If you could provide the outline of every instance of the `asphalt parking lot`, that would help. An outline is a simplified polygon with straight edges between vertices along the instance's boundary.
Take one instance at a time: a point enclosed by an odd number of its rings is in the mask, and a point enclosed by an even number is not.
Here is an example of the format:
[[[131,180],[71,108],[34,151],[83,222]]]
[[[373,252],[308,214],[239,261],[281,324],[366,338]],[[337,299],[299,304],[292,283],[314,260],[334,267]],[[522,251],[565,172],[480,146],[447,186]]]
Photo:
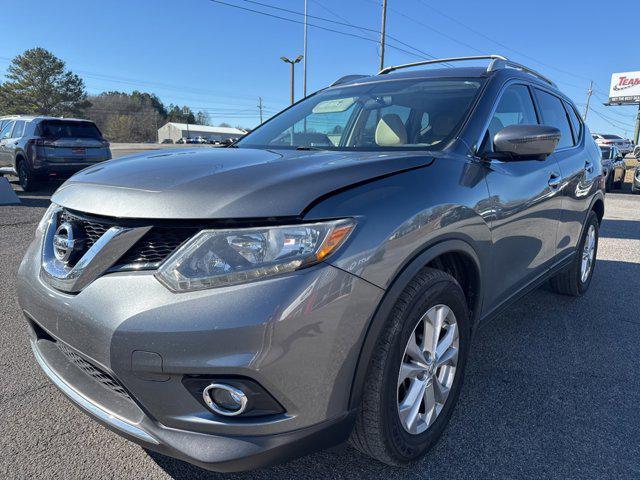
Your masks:
[[[235,475],[218,475],[145,451],[93,422],[70,404],[46,379],[36,366],[28,344],[25,326],[16,302],[15,272],[49,199],[48,192],[26,195],[20,192],[22,206],[0,207],[0,314],[3,344],[0,349],[0,478],[225,478],[338,479],[517,478],[640,478],[640,375],[637,368],[640,357],[640,195],[608,193],[596,268],[590,291],[581,299],[558,296],[541,287],[480,330],[473,347],[460,402],[445,435],[423,462],[411,469],[390,468],[369,459],[349,447],[318,453],[271,469]]]

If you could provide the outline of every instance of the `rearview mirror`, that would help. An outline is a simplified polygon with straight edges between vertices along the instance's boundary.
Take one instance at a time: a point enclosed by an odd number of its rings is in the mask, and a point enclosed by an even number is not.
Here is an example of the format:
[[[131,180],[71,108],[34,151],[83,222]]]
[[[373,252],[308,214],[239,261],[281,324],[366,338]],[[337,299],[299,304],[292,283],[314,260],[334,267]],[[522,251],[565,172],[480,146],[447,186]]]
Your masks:
[[[532,159],[539,160],[543,160],[554,151],[560,139],[561,133],[557,128],[543,125],[510,125],[498,131],[494,137],[494,151],[500,159],[509,160],[527,160]]]

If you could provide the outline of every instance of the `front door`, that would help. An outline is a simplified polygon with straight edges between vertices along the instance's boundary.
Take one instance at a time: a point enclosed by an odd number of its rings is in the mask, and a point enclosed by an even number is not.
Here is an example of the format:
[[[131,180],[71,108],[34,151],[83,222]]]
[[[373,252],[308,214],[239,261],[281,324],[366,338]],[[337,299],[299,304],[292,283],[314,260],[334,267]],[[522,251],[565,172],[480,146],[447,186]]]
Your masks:
[[[493,208],[491,225],[492,237],[491,288],[487,289],[488,294],[485,298],[484,311],[488,313],[496,309],[517,292],[545,273],[556,257],[556,238],[561,208],[561,198],[558,193],[561,177],[558,164],[554,158],[549,157],[545,160],[506,161],[492,160],[486,164],[488,186]],[[504,89],[491,120],[482,149],[490,160],[494,135],[504,127],[516,124],[538,124],[539,120],[532,99],[532,93],[527,85],[514,83]]]

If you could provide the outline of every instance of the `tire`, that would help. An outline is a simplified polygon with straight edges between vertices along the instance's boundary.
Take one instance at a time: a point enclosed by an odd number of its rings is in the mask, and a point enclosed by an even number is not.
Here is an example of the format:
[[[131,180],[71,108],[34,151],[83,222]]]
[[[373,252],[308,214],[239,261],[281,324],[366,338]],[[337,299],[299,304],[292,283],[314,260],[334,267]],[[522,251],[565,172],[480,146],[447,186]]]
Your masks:
[[[444,272],[425,267],[414,278],[399,297],[380,335],[367,371],[362,401],[350,443],[361,452],[386,464],[398,466],[405,465],[423,456],[442,434],[452,414],[462,386],[470,339],[470,325],[469,314],[464,294],[460,286],[453,277]],[[426,332],[422,319],[427,317],[427,312],[432,312],[434,317],[447,314],[445,321],[446,329],[441,329],[436,341],[438,350],[457,329],[457,338],[452,345],[457,345],[457,361],[453,361],[440,367],[434,367],[448,355],[431,357],[431,372],[408,377],[400,384],[401,366],[411,362],[408,345],[410,338],[417,339],[416,331]],[[420,404],[418,416],[424,415],[420,428],[427,428],[419,432],[417,419],[415,432],[410,433],[406,426],[410,413],[401,419],[401,395],[405,396],[402,405],[409,404],[409,391],[421,383],[427,391],[433,392],[431,399],[434,408],[427,412],[425,400],[427,393],[417,395]],[[444,395],[435,383],[437,377],[443,377],[442,383],[438,380],[438,386],[449,383],[448,395]],[[452,330],[450,314],[458,328]],[[423,338],[437,338],[425,334]],[[452,352],[456,349],[452,347],[445,352]]]
[[[28,163],[24,160],[19,160],[17,167],[17,172],[20,185],[22,187],[23,191],[28,192],[36,190],[39,186],[39,183],[35,176],[29,167]]]
[[[591,211],[588,216],[574,259],[570,265],[550,280],[551,288],[557,293],[570,296],[581,296],[588,290],[593,274],[595,267],[597,255],[599,232],[599,224],[597,216],[595,212]],[[591,260],[588,272],[584,277],[583,262],[585,253],[585,244],[587,243],[592,227],[594,232]]]
[[[610,172],[608,176],[607,177],[605,185],[605,192],[608,193],[613,189],[613,172]]]

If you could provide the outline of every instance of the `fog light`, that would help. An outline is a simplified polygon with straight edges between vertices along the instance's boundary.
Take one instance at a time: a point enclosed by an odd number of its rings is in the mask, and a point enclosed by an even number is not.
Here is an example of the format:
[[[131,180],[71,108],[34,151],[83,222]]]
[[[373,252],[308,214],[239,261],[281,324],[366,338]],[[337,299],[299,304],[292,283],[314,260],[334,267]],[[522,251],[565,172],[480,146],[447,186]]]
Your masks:
[[[248,398],[242,390],[233,387],[229,385],[213,383],[206,387],[203,391],[203,398],[208,407],[217,414],[225,416],[234,416],[242,414],[246,410],[247,406]]]

